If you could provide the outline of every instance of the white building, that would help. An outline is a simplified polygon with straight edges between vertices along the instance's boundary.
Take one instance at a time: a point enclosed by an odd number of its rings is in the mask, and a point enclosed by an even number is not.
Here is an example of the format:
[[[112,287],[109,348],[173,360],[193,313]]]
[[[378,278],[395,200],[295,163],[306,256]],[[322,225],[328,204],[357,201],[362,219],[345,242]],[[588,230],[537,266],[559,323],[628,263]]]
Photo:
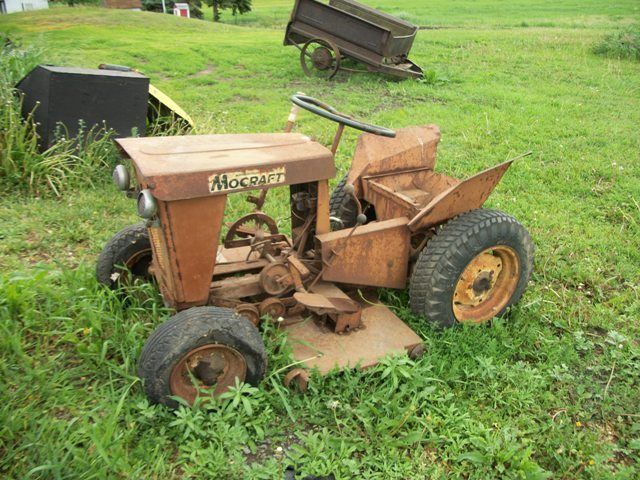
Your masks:
[[[0,0],[0,14],[18,12],[30,10],[44,9],[48,8],[48,0]]]

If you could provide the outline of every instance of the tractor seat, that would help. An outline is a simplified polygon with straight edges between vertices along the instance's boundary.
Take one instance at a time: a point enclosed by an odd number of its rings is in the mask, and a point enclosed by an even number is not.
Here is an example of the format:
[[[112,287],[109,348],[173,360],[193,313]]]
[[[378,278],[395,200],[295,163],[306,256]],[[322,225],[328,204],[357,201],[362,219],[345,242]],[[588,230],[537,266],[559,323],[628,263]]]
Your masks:
[[[269,134],[234,134],[131,138],[116,139],[117,143],[126,156],[131,159],[136,169],[139,183],[145,188],[150,188],[155,198],[167,201],[202,197],[283,185],[299,184],[332,178],[336,175],[331,150],[299,133],[273,133]]]
[[[424,207],[432,197],[432,195],[425,191],[420,189],[410,189],[406,190],[396,191],[395,194],[419,207]]]

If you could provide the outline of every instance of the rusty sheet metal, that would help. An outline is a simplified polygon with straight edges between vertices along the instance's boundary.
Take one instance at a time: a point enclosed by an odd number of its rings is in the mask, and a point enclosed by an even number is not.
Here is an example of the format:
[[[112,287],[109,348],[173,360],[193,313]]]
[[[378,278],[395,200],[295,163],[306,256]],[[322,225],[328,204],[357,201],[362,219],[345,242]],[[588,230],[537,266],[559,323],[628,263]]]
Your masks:
[[[211,297],[230,299],[240,299],[246,297],[257,295],[263,293],[263,289],[261,285],[259,274],[246,274],[242,276],[234,276],[215,281],[210,283],[210,289]]]
[[[397,354],[405,354],[421,343],[420,337],[389,309],[382,305],[372,306],[368,304],[363,305],[361,320],[363,328],[341,335],[335,335],[334,330],[323,324],[310,319],[284,327],[288,335],[288,343],[292,347],[294,359],[310,369],[317,368],[321,374],[326,374],[335,368],[341,369],[357,367],[366,368],[374,365],[388,355]]]
[[[216,196],[168,202],[159,202],[158,213],[163,228],[151,230],[154,241],[154,251],[163,252],[165,258],[154,255],[154,273],[167,304],[178,309],[199,305],[205,305],[208,301],[210,284],[215,265],[217,246],[227,196]],[[171,277],[170,282],[166,281],[167,277]],[[164,258],[159,262],[155,261]]]
[[[400,173],[384,174],[376,176],[363,178],[363,197],[370,203],[374,205],[377,219],[383,220],[405,216],[411,219],[421,211],[431,200],[460,182],[455,179],[428,169],[417,169]]]
[[[352,313],[357,312],[360,307],[355,301],[347,298],[336,297],[334,298],[315,293],[306,293],[298,292],[293,295],[296,300],[307,308],[320,314]]]
[[[339,333],[356,329],[361,326],[361,321],[362,307],[359,303],[349,298],[337,297],[329,297],[316,293],[296,293],[293,298],[310,311],[319,315],[327,315],[334,323],[334,332]]]
[[[419,214],[412,218],[408,225],[411,231],[417,231],[443,222],[458,215],[481,207],[499,182],[506,171],[511,165],[514,160],[510,160],[483,171],[441,193],[422,209]]]
[[[383,173],[389,173],[424,168],[433,170],[436,162],[436,150],[441,136],[439,128],[435,125],[428,125],[420,127],[409,127],[396,130],[396,138],[388,138],[367,133],[360,135],[358,141],[350,170],[348,174],[348,183],[353,184],[356,189],[356,195],[361,196],[362,186],[360,180],[363,176],[372,176]]]
[[[330,197],[328,180],[317,181],[317,195],[316,218],[316,225],[315,232],[318,234],[323,234],[331,231],[330,222]]]
[[[326,268],[323,275],[324,280],[350,284],[395,288],[404,288],[406,284],[410,250],[410,233],[407,227],[408,219],[404,217],[380,222],[373,222],[356,228],[351,236],[347,238],[351,232],[351,228],[315,236],[320,243],[322,258]]]
[[[288,185],[334,178],[336,170],[330,150],[306,136],[295,133],[274,133],[270,134],[236,134],[134,138],[124,138],[115,140],[135,166],[140,184],[148,185],[157,199],[166,201],[218,195],[281,185]]]

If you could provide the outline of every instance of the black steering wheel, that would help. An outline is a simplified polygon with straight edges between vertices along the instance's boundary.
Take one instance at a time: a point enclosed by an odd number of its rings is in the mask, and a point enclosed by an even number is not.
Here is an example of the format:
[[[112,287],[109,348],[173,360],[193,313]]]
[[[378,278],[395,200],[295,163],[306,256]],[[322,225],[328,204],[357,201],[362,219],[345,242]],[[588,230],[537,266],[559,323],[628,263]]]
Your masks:
[[[291,101],[298,106],[315,114],[327,119],[353,128],[359,130],[377,135],[392,138],[396,138],[396,132],[388,128],[362,122],[356,120],[345,114],[341,113],[334,108],[312,97],[296,94],[291,97]]]

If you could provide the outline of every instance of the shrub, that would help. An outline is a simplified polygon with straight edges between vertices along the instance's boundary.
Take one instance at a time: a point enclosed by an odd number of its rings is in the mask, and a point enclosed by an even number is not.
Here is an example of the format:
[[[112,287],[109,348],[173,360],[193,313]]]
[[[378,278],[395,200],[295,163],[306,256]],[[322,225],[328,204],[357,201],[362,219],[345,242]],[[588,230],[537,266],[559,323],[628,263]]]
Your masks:
[[[593,49],[594,53],[614,58],[640,60],[640,23],[626,28],[608,35],[595,45]]]

